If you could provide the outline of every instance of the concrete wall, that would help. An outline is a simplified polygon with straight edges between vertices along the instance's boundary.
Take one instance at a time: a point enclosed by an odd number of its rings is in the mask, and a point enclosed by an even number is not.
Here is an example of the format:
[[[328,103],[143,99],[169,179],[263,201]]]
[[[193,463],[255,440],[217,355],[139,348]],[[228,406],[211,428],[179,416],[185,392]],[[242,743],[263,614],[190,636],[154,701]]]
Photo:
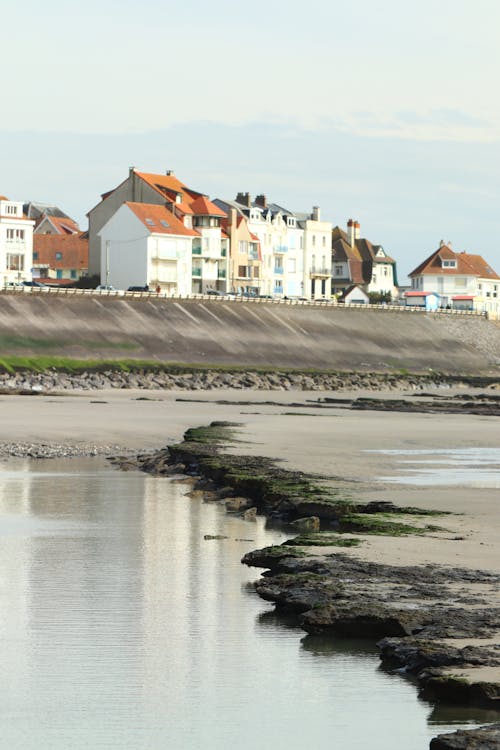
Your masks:
[[[155,298],[62,297],[2,292],[0,296],[0,350],[3,355],[48,354],[81,358],[142,358],[184,363],[287,366],[296,368],[353,369],[381,371],[405,369],[413,371],[437,370],[458,373],[498,372],[500,360],[500,326],[483,318],[450,316],[415,312],[291,306],[268,303],[257,304],[215,300],[183,300]]]

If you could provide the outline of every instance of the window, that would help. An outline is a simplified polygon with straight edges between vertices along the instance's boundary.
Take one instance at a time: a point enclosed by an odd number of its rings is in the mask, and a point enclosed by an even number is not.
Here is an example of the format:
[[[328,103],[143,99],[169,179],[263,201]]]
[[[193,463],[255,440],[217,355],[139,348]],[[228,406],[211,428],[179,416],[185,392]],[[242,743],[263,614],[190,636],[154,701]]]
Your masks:
[[[239,252],[243,254],[249,253],[248,252],[248,242],[246,241],[239,241]]]
[[[238,266],[238,277],[241,278],[245,278],[248,276],[247,267],[245,266]]]
[[[11,205],[7,205],[5,208],[6,214],[15,215],[17,215],[18,211],[17,210],[17,206]]]
[[[316,235],[313,234],[312,237],[312,242],[313,248],[316,244]]]
[[[24,271],[24,255],[22,254],[6,253],[6,266],[8,270],[17,271]]]
[[[343,266],[339,264],[334,266],[334,275],[338,276],[342,276],[343,272]]]
[[[71,269],[70,274],[71,279],[76,279],[77,277],[77,270],[73,269]]]
[[[296,221],[295,217],[287,217],[287,226],[291,227],[295,227],[296,225]]]
[[[325,247],[326,247],[326,236],[323,235],[322,240],[322,246]]]
[[[293,258],[289,258],[288,261],[288,272],[291,273],[295,273],[296,271],[296,260]]]
[[[57,269],[56,272],[56,278],[61,279],[63,278],[63,273],[62,269]]]
[[[33,260],[38,260],[39,256],[38,252],[33,252]]]
[[[58,260],[62,260],[62,252],[56,252],[55,255],[55,259]]]
[[[445,268],[456,268],[457,266],[457,261],[455,260],[447,260],[443,259],[442,262],[442,267]]]

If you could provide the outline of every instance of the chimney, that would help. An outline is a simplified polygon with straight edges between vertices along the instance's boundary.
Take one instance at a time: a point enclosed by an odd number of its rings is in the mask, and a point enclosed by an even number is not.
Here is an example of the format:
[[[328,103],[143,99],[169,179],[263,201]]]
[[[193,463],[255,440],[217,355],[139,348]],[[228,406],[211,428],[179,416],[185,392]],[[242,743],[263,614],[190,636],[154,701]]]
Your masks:
[[[355,240],[360,239],[360,226],[359,222],[349,219],[347,223],[347,231],[349,244],[354,248]]]
[[[130,166],[129,169],[129,176],[133,176],[132,175],[135,171],[135,166]]]
[[[320,220],[320,207],[318,206],[313,206],[312,215],[312,220],[315,221],[319,222]]]
[[[166,176],[173,176],[174,174],[174,170],[168,169],[165,172]]]
[[[229,219],[228,224],[231,229],[236,227],[237,218],[237,214],[236,209],[232,208],[230,208],[229,215]]]
[[[242,204],[248,208],[252,207],[251,206],[251,197],[249,192],[244,193],[240,192],[239,192],[236,197],[236,202]]]
[[[255,201],[256,204],[264,209],[267,208],[267,199],[265,195],[263,194],[259,194],[261,195],[256,196]]]

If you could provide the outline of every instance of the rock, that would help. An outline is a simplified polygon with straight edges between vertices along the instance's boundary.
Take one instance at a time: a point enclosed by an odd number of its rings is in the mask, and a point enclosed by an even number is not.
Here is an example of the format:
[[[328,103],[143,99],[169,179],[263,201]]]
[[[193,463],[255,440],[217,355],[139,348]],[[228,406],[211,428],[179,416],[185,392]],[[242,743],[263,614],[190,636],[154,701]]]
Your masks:
[[[249,521],[256,521],[257,509],[256,507],[251,507],[244,511],[243,516],[244,520]]]
[[[215,535],[205,534],[204,537],[205,540],[220,540],[227,539],[228,537],[224,535]]]
[[[483,728],[470,730],[461,730],[448,734],[440,735],[430,741],[430,750],[499,750],[500,746],[500,722]]]
[[[302,533],[309,532],[316,532],[320,530],[320,519],[316,516],[310,516],[308,517],[300,518],[293,521],[289,524],[292,528]]]
[[[243,497],[234,497],[226,500],[225,505],[227,512],[241,512],[247,509],[251,506],[252,501],[250,499]]]

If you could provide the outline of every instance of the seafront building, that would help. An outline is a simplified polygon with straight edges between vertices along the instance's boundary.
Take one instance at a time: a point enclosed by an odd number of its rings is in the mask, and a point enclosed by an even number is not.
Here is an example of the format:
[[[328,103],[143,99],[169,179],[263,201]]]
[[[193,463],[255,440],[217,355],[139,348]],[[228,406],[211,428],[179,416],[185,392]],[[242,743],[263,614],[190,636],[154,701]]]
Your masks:
[[[498,314],[500,310],[500,277],[480,255],[453,251],[450,245],[442,241],[436,250],[409,274],[411,281],[411,291],[405,295],[408,304],[424,305],[426,296],[430,293],[439,296],[439,306]]]
[[[103,283],[126,289],[130,286],[144,286],[170,294],[204,293],[208,291],[226,292],[229,251],[229,237],[221,222],[227,217],[205,194],[187,187],[169,170],[163,175],[139,172],[134,168],[130,168],[128,177],[116,188],[102,195],[102,200],[89,213],[89,273],[98,275]],[[137,218],[141,224],[140,234],[131,234],[128,227],[136,226]]]
[[[386,254],[382,246],[373,244],[369,240],[360,237],[360,222],[349,219],[346,232],[336,225],[332,232],[332,289],[334,293],[343,293],[352,285],[356,285],[364,289],[367,294],[374,293],[380,295],[386,295],[394,298],[398,297],[397,286],[396,261]]]
[[[25,280],[30,280],[32,276],[33,252],[33,230],[35,222],[24,214],[22,201],[12,201],[4,196],[0,196],[0,274],[4,286],[15,283],[19,283]]]

